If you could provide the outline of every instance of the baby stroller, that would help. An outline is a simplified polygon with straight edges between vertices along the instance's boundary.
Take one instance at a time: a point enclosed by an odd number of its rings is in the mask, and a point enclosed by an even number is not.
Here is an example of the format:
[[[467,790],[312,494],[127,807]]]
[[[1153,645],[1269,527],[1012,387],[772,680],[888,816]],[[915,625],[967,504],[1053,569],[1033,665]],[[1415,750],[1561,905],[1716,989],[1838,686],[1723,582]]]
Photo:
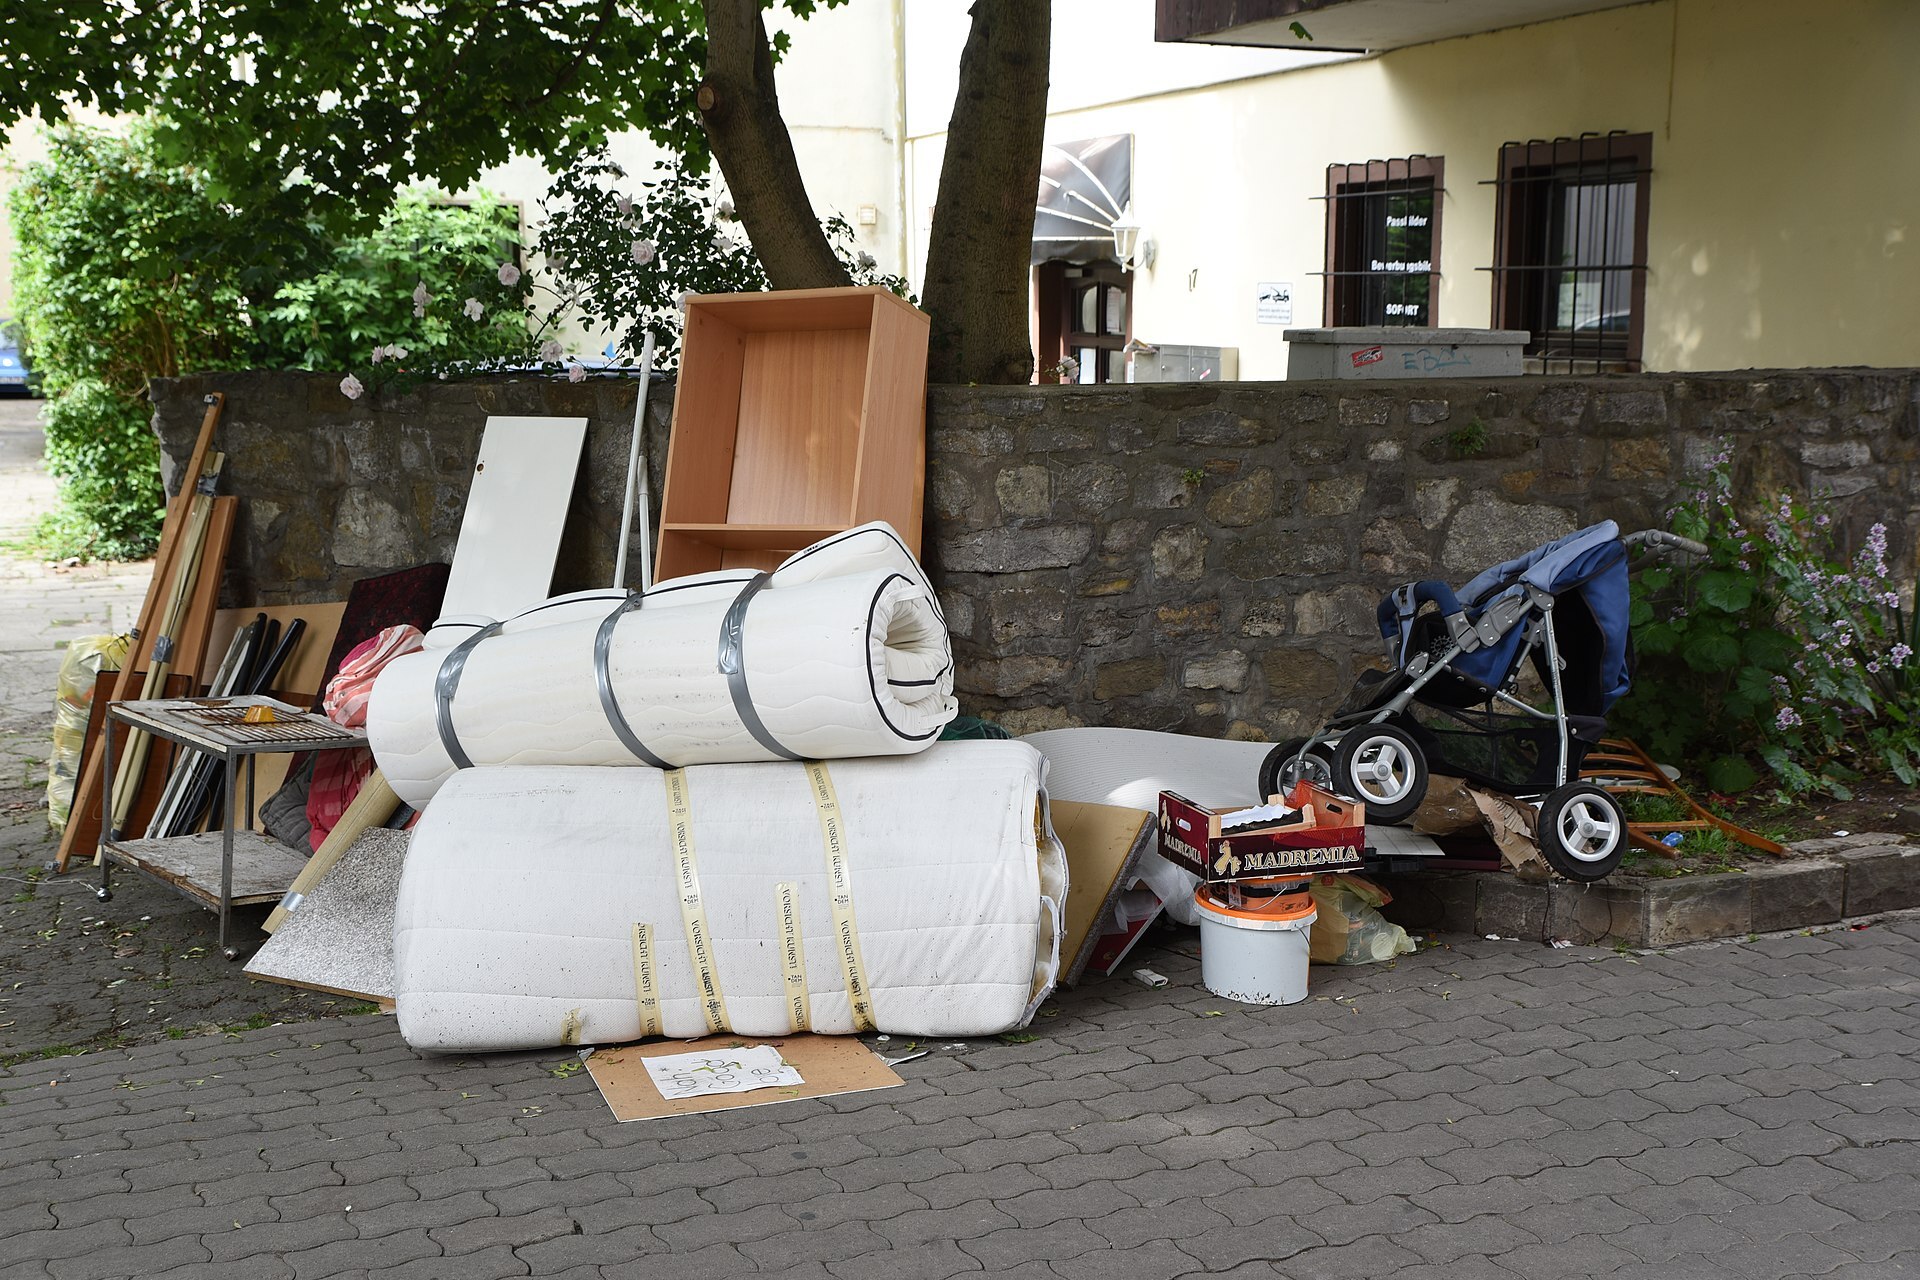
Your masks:
[[[1261,766],[1262,796],[1286,793],[1302,778],[1366,804],[1369,820],[1393,824],[1411,815],[1425,797],[1430,770],[1539,804],[1536,842],[1551,868],[1568,879],[1590,883],[1612,873],[1627,849],[1626,820],[1617,802],[1601,787],[1577,780],[1582,759],[1606,730],[1605,712],[1629,689],[1631,668],[1627,561],[1631,545],[1706,553],[1698,543],[1655,529],[1622,537],[1609,520],[1569,535],[1481,573],[1457,593],[1438,579],[1405,584],[1382,599],[1376,615],[1392,669],[1365,673],[1319,733],[1276,746]],[[1548,710],[1520,698],[1518,683],[1529,658],[1546,691]]]

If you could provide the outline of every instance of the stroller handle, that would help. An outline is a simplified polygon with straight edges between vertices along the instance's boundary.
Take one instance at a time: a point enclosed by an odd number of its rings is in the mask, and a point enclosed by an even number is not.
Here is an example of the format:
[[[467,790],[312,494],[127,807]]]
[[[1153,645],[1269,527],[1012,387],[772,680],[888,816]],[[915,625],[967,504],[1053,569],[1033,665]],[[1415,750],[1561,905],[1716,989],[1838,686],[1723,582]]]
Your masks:
[[[1626,535],[1621,540],[1624,545],[1631,547],[1645,545],[1649,551],[1656,552],[1666,550],[1679,551],[1703,557],[1709,554],[1709,549],[1701,543],[1664,530],[1648,529]]]
[[[1407,593],[1410,607],[1405,616],[1409,618],[1423,605],[1430,602],[1436,604],[1447,617],[1462,614],[1462,606],[1453,590],[1446,582],[1439,580],[1424,580],[1408,584],[1383,598],[1375,612],[1382,637],[1392,639],[1399,634],[1398,624],[1403,612],[1401,602],[1402,593]]]

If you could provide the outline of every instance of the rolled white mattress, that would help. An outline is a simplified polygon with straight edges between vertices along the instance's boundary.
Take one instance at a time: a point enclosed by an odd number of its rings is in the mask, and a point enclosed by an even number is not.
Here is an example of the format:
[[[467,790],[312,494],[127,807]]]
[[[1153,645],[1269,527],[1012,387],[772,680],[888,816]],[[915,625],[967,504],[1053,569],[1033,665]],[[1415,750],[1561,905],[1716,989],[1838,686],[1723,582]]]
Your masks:
[[[1025,1026],[1056,981],[1067,863],[1045,813],[1045,757],[1019,741],[946,742],[918,756],[828,762],[712,765],[674,771],[523,767],[464,770],[448,783],[414,830],[395,912],[395,985],[399,1028],[410,1045],[429,1052],[468,1052],[630,1041],[651,1034],[693,1038],[719,1030],[754,1036],[871,1030],[919,1036],[976,1036]]]
[[[920,567],[890,527],[878,522],[836,535],[794,555],[769,576],[752,570],[729,570],[667,581],[632,599],[623,592],[586,592],[556,599],[491,629],[478,624],[388,665],[375,684],[368,710],[368,742],[387,781],[404,801],[420,808],[463,765],[649,765],[659,768],[711,763],[897,755],[923,751],[956,714],[950,641],[936,598]]]

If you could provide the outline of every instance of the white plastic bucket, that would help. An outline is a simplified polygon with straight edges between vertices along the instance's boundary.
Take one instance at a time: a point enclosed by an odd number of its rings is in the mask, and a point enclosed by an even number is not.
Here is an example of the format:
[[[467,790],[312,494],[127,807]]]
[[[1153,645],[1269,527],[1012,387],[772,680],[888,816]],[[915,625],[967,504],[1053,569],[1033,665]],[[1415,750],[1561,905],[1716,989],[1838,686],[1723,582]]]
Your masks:
[[[1216,996],[1250,1004],[1283,1005],[1303,1001],[1307,995],[1310,930],[1317,916],[1308,893],[1277,895],[1261,906],[1233,910],[1209,900],[1203,887],[1194,894],[1201,929],[1203,985]]]

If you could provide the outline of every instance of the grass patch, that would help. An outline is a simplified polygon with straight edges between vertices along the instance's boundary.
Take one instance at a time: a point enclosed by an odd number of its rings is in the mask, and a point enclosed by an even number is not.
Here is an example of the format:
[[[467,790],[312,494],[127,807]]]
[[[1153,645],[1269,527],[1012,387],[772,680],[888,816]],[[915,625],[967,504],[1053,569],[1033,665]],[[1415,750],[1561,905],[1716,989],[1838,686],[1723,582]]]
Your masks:
[[[80,1056],[89,1051],[85,1045],[60,1044],[16,1053],[0,1057],[0,1068],[9,1068],[27,1062],[52,1059],[69,1056]]]

